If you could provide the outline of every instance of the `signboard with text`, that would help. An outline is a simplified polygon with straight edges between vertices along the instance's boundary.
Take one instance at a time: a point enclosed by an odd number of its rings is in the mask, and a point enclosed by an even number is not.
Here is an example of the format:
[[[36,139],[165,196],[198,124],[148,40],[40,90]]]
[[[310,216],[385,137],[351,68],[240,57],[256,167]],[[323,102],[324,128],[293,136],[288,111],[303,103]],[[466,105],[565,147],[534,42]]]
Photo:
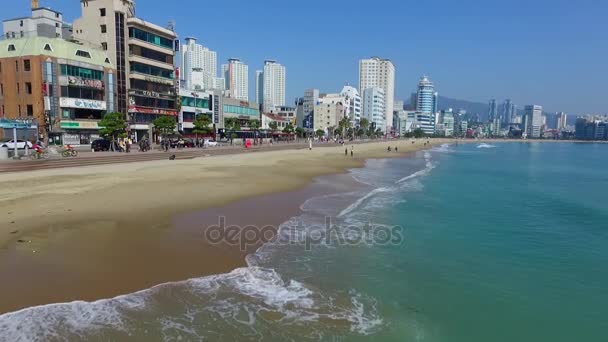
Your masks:
[[[107,106],[106,107],[106,102],[102,101],[92,100],[81,99],[69,98],[60,98],[60,107],[65,108],[79,108],[83,109],[102,110],[106,110]]]
[[[159,115],[170,115],[175,116],[178,114],[176,110],[165,109],[151,108],[141,107],[132,105],[130,106],[129,107],[129,112],[132,113],[154,114]]]

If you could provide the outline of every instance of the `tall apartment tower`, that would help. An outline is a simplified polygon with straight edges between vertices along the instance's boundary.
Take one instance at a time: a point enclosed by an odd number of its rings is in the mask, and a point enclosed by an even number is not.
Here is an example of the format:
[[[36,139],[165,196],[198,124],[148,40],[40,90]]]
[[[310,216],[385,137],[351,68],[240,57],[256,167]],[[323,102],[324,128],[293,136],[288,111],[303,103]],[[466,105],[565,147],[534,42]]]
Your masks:
[[[186,37],[184,46],[182,44],[182,57],[181,72],[182,80],[186,89],[202,89],[206,90],[210,89],[214,89],[215,81],[217,77],[217,53],[212,51],[200,44],[196,44],[196,38],[190,37]],[[193,78],[193,73],[200,72],[201,74],[201,79],[195,85]]]
[[[437,98],[434,85],[427,76],[422,76],[419,81],[417,89],[416,104],[416,111],[419,112],[429,114],[435,114]]]
[[[264,112],[270,112],[279,106],[285,106],[286,78],[286,74],[285,67],[273,60],[266,60],[264,63],[264,67],[263,74],[261,75],[263,82],[263,87],[260,92],[263,96],[262,103]]]
[[[543,118],[542,113],[542,106],[536,105],[526,105],[525,108],[525,116],[526,128],[527,136],[531,138],[540,138],[541,136]]]
[[[258,104],[263,105],[264,93],[264,76],[263,78],[264,73],[263,70],[256,70],[255,87],[255,100]]]
[[[116,68],[117,102],[117,111],[127,115],[129,126],[136,139],[140,139],[144,136],[152,137],[152,121],[160,115],[177,116],[177,96],[176,87],[179,82],[176,78],[174,41],[177,37],[174,31],[145,21],[135,17],[134,0],[88,0],[81,2],[82,16],[74,21],[73,30],[74,39],[85,45],[100,47],[107,52]]]
[[[366,89],[373,88],[381,88],[384,93],[384,122],[387,126],[382,128],[385,131],[389,131],[393,121],[394,93],[395,81],[395,67],[391,61],[387,59],[382,59],[378,57],[371,57],[373,58],[360,60],[359,65],[359,91],[364,94]],[[365,102],[365,94],[363,97]],[[366,106],[364,102],[363,106]]]
[[[367,119],[371,125],[374,124],[376,129],[381,129],[384,133],[387,126],[388,128],[385,117],[386,110],[386,106],[384,90],[380,87],[366,88],[363,93],[363,117]],[[393,110],[391,106],[391,114]]]
[[[495,99],[491,99],[489,103],[488,116],[488,121],[493,122],[498,116],[498,110],[497,103]]]
[[[225,80],[226,90],[229,97],[244,101],[248,101],[248,94],[249,90],[248,85],[248,65],[244,64],[239,58],[230,58],[227,64],[222,64],[222,76]]]

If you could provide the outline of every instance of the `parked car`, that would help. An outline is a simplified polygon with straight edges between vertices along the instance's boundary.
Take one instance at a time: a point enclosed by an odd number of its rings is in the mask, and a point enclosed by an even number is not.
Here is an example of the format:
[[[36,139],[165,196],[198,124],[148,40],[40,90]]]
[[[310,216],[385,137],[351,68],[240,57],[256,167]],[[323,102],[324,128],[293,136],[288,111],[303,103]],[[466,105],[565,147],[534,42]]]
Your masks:
[[[25,149],[26,146],[31,149],[34,146],[31,142],[18,139],[16,144],[18,149]],[[0,147],[6,147],[10,149],[14,149],[15,147],[15,143],[13,139],[7,139],[0,142]]]
[[[111,141],[104,139],[96,139],[98,140],[94,140],[91,144],[91,148],[94,152],[105,151],[109,151],[111,146]]]
[[[213,140],[207,140],[206,142],[205,140],[205,145],[211,147],[213,147],[218,146],[218,142]]]

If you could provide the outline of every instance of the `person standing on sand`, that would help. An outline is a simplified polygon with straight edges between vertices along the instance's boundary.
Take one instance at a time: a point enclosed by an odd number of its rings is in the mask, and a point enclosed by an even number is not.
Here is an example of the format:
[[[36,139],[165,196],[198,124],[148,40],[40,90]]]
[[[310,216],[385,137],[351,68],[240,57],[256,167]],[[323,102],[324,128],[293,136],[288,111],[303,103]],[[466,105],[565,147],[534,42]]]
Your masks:
[[[354,157],[354,145],[352,145],[351,148],[351,157]]]
[[[345,148],[345,156],[348,156],[348,148]]]
[[[312,139],[309,139],[309,150],[312,150]]]
[[[394,149],[396,153],[397,151],[398,153],[398,148],[396,145]]]

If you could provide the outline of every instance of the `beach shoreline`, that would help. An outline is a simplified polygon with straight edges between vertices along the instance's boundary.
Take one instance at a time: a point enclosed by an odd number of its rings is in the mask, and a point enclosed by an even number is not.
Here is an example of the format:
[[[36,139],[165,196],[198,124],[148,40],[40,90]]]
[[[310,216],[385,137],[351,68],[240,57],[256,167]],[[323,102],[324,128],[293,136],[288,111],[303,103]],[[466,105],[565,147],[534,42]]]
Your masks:
[[[204,243],[201,229],[225,214],[236,225],[270,225],[276,227],[297,213],[302,202],[308,197],[328,191],[347,191],[348,187],[319,186],[315,179],[345,175],[349,169],[362,167],[367,159],[403,156],[434,145],[455,142],[445,139],[433,139],[430,146],[420,139],[413,145],[410,140],[394,140],[355,145],[355,157],[344,156],[344,146],[314,147],[312,151],[294,150],[202,158],[169,163],[164,161],[31,172],[5,177],[0,184],[4,190],[0,198],[6,213],[2,215],[0,235],[0,277],[10,280],[0,284],[0,292],[12,294],[0,303],[0,314],[33,306],[78,300],[92,301],[138,291],[162,283],[227,272],[245,265],[245,256],[260,246],[253,244],[244,250],[238,246]],[[385,148],[399,146],[399,153],[388,153]],[[282,208],[264,212],[263,208],[280,204]]]

